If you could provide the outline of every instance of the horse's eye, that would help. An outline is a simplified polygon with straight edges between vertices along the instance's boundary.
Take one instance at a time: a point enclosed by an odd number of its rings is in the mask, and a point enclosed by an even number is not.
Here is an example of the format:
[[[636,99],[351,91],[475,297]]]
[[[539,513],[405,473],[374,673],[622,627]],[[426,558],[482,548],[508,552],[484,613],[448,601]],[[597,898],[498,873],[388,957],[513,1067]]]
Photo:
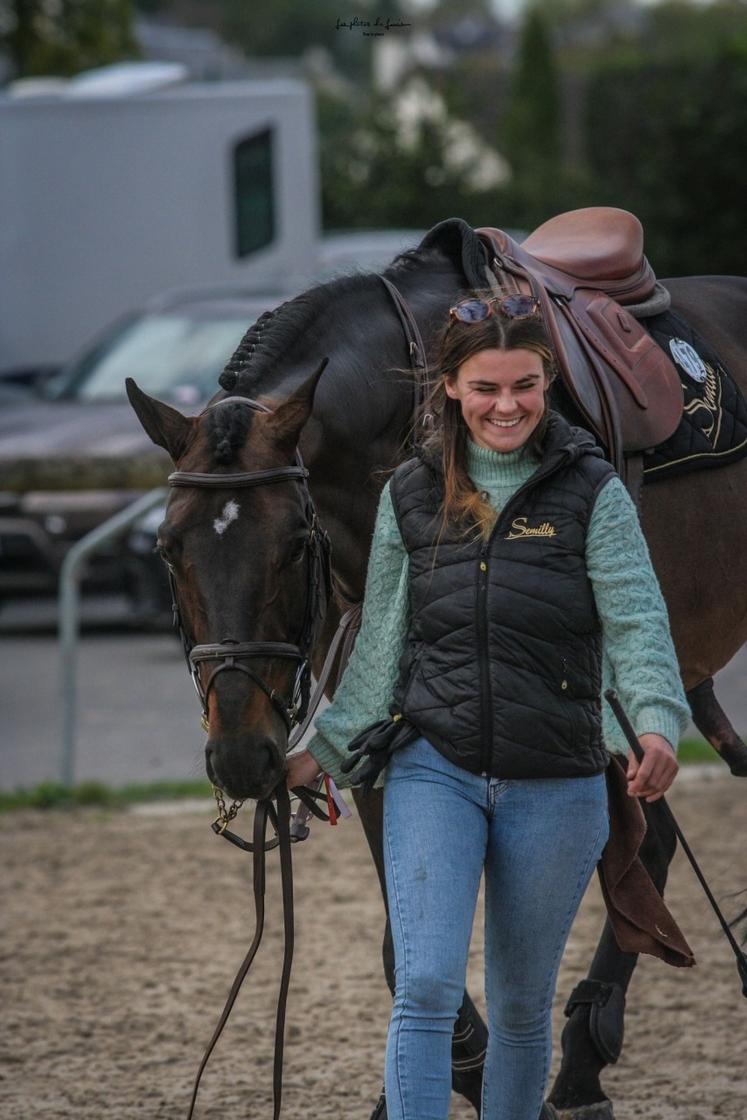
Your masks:
[[[290,562],[297,563],[304,558],[306,547],[306,539],[303,538],[295,542],[290,553],[289,558]]]

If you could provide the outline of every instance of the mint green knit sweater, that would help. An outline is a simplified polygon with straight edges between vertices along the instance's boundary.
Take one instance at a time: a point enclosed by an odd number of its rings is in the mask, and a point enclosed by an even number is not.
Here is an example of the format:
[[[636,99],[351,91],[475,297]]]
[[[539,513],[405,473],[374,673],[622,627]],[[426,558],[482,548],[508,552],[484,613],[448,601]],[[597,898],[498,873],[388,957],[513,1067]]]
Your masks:
[[[614,476],[604,485],[595,502],[587,533],[586,563],[603,632],[603,688],[615,687],[638,735],[655,731],[676,747],[690,715],[669,630],[667,613],[634,506],[620,479]],[[360,633],[332,705],[318,717],[308,748],[318,763],[342,787],[351,785],[351,776],[342,774],[339,767],[351,739],[372,722],[387,717],[409,623],[408,557],[397,525],[388,482],[381,493],[369,561]],[[469,440],[467,470],[478,489],[487,492],[491,503],[499,512],[518,487],[534,473],[539,461],[519,450],[503,453],[480,447]],[[628,748],[608,706],[603,700],[603,736],[608,750],[623,752]]]

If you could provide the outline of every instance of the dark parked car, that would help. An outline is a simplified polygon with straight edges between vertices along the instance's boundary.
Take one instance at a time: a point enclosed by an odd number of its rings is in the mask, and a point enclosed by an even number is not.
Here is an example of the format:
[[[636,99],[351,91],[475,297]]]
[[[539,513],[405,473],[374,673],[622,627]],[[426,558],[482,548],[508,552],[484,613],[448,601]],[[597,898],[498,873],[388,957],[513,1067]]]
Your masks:
[[[145,391],[188,413],[198,412],[217,389],[218,375],[246,329],[265,311],[280,305],[290,294],[202,289],[159,296],[111,326],[73,362],[59,372],[47,367],[0,372],[0,600],[55,594],[63,557],[74,542],[150,488],[164,483],[169,465],[167,455],[149,441],[125,397],[124,380],[131,375]],[[163,618],[169,605],[163,566],[153,553],[155,531],[163,513],[159,507],[141,520],[124,539],[110,543],[90,558],[83,579],[83,590],[125,593],[131,620],[146,623]],[[397,253],[420,242],[424,230],[384,230],[341,233],[323,238],[315,281],[323,281],[354,269],[382,270]]]
[[[247,328],[265,311],[284,301],[285,295],[202,290],[159,297],[112,326],[64,370],[41,384],[37,395],[17,387],[4,393],[0,410],[0,599],[55,594],[62,560],[72,543],[151,487],[162,484],[168,471],[169,458],[146,437],[124,394],[124,379],[131,375],[145,391],[187,412],[197,412],[217,390],[217,377]],[[124,541],[115,541],[91,557],[83,577],[83,590],[124,593],[130,601],[133,618],[146,621],[164,612],[165,579],[151,548],[161,511],[156,511]]]

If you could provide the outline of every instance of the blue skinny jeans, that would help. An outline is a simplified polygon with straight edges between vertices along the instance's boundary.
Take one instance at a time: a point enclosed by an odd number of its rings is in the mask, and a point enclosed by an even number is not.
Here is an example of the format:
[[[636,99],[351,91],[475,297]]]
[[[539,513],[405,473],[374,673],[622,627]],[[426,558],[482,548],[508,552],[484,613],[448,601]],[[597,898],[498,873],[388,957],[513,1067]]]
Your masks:
[[[609,834],[605,774],[582,778],[502,780],[474,775],[444,759],[424,737],[395,753],[387,767],[384,794],[384,848],[386,881],[395,957],[395,998],[387,1042],[384,1076],[389,1120],[447,1120],[451,1088],[451,1039],[464,988],[470,938],[481,876],[485,871],[485,984],[489,1039],[483,1077],[482,1120],[539,1120],[551,1058],[551,1010],[560,961],[577,909]]]

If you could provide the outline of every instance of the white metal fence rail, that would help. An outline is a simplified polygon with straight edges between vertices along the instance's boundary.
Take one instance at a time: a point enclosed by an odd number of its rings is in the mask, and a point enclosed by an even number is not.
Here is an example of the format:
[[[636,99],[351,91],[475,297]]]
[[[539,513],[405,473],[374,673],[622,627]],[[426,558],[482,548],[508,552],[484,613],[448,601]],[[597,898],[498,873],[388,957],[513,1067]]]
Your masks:
[[[78,541],[68,552],[62,565],[59,590],[59,616],[58,629],[60,668],[61,723],[60,779],[63,785],[69,787],[74,784],[77,722],[77,664],[80,621],[80,578],[83,562],[102,545],[124,532],[140,518],[160,503],[165,503],[168,490],[160,486],[143,495],[133,503],[104,522]]]

